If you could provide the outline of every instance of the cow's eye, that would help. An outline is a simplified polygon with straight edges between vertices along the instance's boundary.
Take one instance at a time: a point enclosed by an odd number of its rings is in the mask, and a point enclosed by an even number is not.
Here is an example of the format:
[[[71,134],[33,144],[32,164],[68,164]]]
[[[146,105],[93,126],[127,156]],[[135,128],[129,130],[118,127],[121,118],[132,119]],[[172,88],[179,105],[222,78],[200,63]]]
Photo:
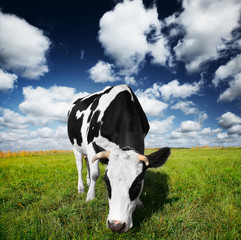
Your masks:
[[[108,196],[110,200],[111,198],[111,188],[110,181],[107,175],[107,170],[104,176],[104,180],[106,184],[108,192]]]
[[[132,184],[129,191],[130,200],[132,201],[136,199],[139,195],[141,190],[142,185],[142,181],[144,178],[144,173],[140,173],[142,174],[138,175]]]

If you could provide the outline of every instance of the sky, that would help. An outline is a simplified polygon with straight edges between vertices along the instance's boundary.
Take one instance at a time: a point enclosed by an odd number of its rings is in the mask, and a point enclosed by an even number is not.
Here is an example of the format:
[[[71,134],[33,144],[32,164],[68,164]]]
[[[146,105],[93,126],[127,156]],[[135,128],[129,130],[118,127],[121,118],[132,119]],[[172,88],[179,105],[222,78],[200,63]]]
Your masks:
[[[186,147],[210,145],[208,146],[241,146],[241,0],[153,0],[99,0],[85,1],[71,0],[65,1],[0,0],[0,151],[64,149],[72,149],[66,132],[67,114],[73,100],[114,85],[127,84],[132,88],[139,100],[148,118],[150,130],[146,138],[146,147]]]

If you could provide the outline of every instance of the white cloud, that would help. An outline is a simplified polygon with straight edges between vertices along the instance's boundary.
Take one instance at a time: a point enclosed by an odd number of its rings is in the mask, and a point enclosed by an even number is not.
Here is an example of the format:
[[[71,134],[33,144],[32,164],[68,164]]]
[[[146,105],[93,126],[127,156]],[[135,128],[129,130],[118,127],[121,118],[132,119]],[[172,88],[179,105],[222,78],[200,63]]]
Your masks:
[[[183,121],[180,123],[180,127],[171,132],[168,136],[168,142],[171,146],[180,147],[190,147],[198,145],[205,145],[209,143],[208,139],[201,136],[202,131],[201,128],[202,123],[200,121],[196,121],[186,120],[188,121]],[[213,131],[209,129],[206,129],[203,134],[208,132],[210,133]]]
[[[185,121],[181,122],[180,129],[179,128],[180,132],[188,133],[186,132],[189,132],[200,131],[201,127],[200,123],[198,122],[187,120],[189,121]]]
[[[240,97],[241,95],[241,63],[240,65],[241,59],[241,54],[239,54],[224,65],[220,66],[215,73],[214,78],[212,82],[217,87],[221,81],[224,81],[228,82],[229,87],[222,93],[220,95],[218,99],[218,101],[225,101],[230,102]]]
[[[216,140],[219,144],[229,144],[233,146],[240,146],[241,142],[241,137],[240,139],[241,133],[241,118],[230,112],[227,112],[217,119],[218,120],[218,124],[222,127],[222,129],[226,131],[221,132],[221,129],[215,133],[217,133]]]
[[[157,99],[156,100],[156,95],[150,90],[154,90],[151,88],[149,88],[145,91],[137,90],[135,93],[145,113],[150,116],[161,116],[163,111],[166,109],[167,109],[168,105],[167,104],[162,102]],[[155,86],[154,87],[155,89]]]
[[[0,113],[1,111],[2,115],[0,118],[0,127],[6,127],[12,129],[19,129],[26,128],[28,120],[23,116],[20,114],[13,111],[9,109],[0,108]]]
[[[201,134],[206,135],[211,135],[216,134],[222,131],[221,130],[220,128],[215,129],[211,129],[209,126],[208,128],[204,128],[201,132]]]
[[[220,126],[224,129],[228,129],[234,127],[232,126],[239,125],[241,122],[241,118],[230,112],[227,112],[217,119],[218,121],[219,126]]]
[[[0,150],[14,150],[12,151],[20,150],[41,150],[64,149],[71,149],[71,145],[68,139],[67,134],[67,130],[66,126],[59,126],[55,128],[50,128],[46,127],[37,129],[36,131],[32,131],[27,129],[23,129],[17,130],[11,129],[7,131],[0,131]]]
[[[145,8],[141,0],[137,0],[129,1],[127,0],[122,3],[117,4],[113,10],[104,14],[100,21],[99,40],[104,48],[106,54],[110,56],[114,59],[116,66],[123,70],[124,69],[126,75],[130,75],[138,73],[142,63],[143,63],[147,54],[152,55],[152,63],[163,65],[166,65],[170,52],[167,42],[160,32],[161,27],[161,23],[158,19],[158,15],[156,7],[145,9]]]
[[[227,134],[229,135],[236,134],[241,136],[241,125],[235,125],[233,126],[227,130]]]
[[[179,101],[179,102],[172,106],[171,109],[180,110],[186,115],[195,114],[197,114],[199,112],[197,108],[196,108],[194,103],[191,101]]]
[[[204,121],[208,119],[208,114],[207,116],[206,112],[202,111],[198,113],[198,116],[197,121],[202,124]]]
[[[90,76],[91,79],[95,82],[99,82],[103,83],[108,82],[112,82],[120,80],[119,77],[116,76],[114,70],[114,65],[112,64],[107,63],[102,61],[98,61],[98,63],[93,67],[89,70]]]
[[[0,109],[1,115],[2,115],[0,118],[0,128],[15,129],[22,129],[26,128],[30,125],[36,126],[40,125],[43,126],[47,124],[49,120],[43,117],[37,117],[30,115],[23,115],[19,113],[13,111],[9,109],[1,108]]]
[[[138,98],[141,105],[147,115],[154,116],[161,116],[164,109],[165,110],[168,106],[167,104],[160,101],[156,99],[147,97],[148,96],[142,96]]]
[[[27,78],[31,79],[35,79],[43,75],[48,72],[48,68],[46,58],[46,54],[50,46],[50,40],[45,36],[41,30],[31,25],[23,19],[11,14],[5,14],[0,11],[0,51],[1,67]]]
[[[241,72],[241,53],[234,58],[229,61],[226,65],[221,65],[217,70],[215,73],[215,76],[213,80],[213,84],[217,87],[221,79],[222,80],[223,80],[228,77],[231,76],[235,75]]]
[[[176,56],[176,60],[185,62],[186,69],[190,72],[199,71],[202,63],[208,60],[214,59],[219,57],[219,49],[224,49],[223,39],[231,39],[231,31],[237,27],[240,16],[241,2],[237,0],[194,0],[196,1],[183,0],[183,11],[176,20],[177,23],[181,24],[185,32],[184,39],[180,40],[174,49]]]
[[[229,137],[227,133],[226,132],[224,133],[218,133],[217,135],[217,139],[221,140],[225,140],[225,143]]]
[[[44,118],[48,121],[57,120],[61,122],[66,122],[67,118],[67,113],[69,109],[71,102],[79,97],[83,97],[87,95],[85,92],[76,94],[74,88],[64,87],[58,86],[54,86],[48,89],[38,87],[35,89],[31,87],[27,87],[23,88],[24,101],[19,105],[19,109],[24,113],[37,118],[37,117]]]
[[[183,99],[191,96],[197,94],[200,90],[202,85],[202,81],[191,84],[186,83],[182,85],[181,86],[178,80],[174,80],[166,84],[161,86],[159,89],[164,100],[169,100],[171,97],[176,98],[181,98]]]
[[[36,134],[37,135],[42,138],[49,138],[53,137],[54,130],[47,127],[45,127],[43,128],[37,129]]]
[[[124,78],[125,84],[130,85],[137,85],[137,83],[134,77],[132,76],[125,76]]]
[[[154,64],[165,66],[168,64],[168,65],[172,65],[166,61],[171,61],[170,51],[167,40],[164,36],[160,35],[159,37],[158,35],[157,41],[154,43],[149,45],[150,50],[150,54],[152,57],[151,63],[152,62]]]
[[[150,124],[150,134],[162,134],[167,133],[173,129],[173,121],[175,118],[175,116],[170,116],[165,119],[161,121],[155,120],[151,121]]]
[[[235,75],[233,79],[229,82],[229,88],[227,89],[219,96],[218,101],[225,101],[230,102],[240,97],[241,97],[241,71],[240,73]]]
[[[200,90],[202,86],[202,81],[191,84],[186,83],[182,85],[181,86],[178,80],[174,80],[166,84],[161,85],[157,83],[154,83],[152,87],[145,90],[144,92],[139,90],[136,91],[137,96],[139,97],[158,98],[161,96],[166,101],[167,101],[171,98],[180,98],[184,99],[193,95],[197,95]],[[180,109],[184,107],[185,103],[183,102],[184,104],[177,105],[174,109]],[[187,102],[186,102],[186,104],[192,104]]]
[[[16,83],[17,78],[18,78],[16,74],[11,74],[6,72],[1,69],[0,70],[0,91],[3,90],[3,91],[5,90],[12,89],[14,86],[15,81]]]

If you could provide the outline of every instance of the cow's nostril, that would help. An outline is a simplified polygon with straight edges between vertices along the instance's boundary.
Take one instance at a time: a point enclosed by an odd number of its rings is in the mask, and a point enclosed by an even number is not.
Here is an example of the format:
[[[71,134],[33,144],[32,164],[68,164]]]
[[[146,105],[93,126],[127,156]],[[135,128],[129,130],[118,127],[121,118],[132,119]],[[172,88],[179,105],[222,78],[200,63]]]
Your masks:
[[[108,221],[108,227],[113,231],[119,233],[124,232],[126,224],[124,223],[119,222],[121,221],[112,220],[114,221],[109,222],[111,221]]]

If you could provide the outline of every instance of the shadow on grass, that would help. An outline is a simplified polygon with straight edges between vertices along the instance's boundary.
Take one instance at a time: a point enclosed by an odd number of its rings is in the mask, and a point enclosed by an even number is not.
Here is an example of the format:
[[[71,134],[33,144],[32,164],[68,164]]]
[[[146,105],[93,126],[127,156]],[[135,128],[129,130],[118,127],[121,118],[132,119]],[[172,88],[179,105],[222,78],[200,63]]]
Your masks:
[[[169,188],[168,183],[168,175],[164,173],[158,172],[147,171],[145,178],[144,188],[143,189],[142,194],[140,198],[144,206],[144,208],[137,207],[134,213],[133,214],[133,223],[134,227],[137,231],[139,230],[141,225],[144,221],[144,220],[149,218],[154,214],[157,212],[162,211],[165,205],[165,204],[174,202],[178,200],[179,199],[168,199]]]

